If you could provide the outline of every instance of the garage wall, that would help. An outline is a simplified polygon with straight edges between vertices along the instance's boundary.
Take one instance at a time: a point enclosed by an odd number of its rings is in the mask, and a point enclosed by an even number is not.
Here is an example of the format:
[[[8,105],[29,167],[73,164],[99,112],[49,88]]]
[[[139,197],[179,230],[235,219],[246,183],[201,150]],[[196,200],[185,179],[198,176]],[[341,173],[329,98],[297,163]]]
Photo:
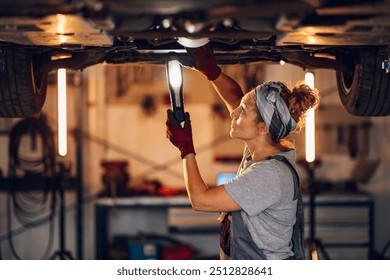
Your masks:
[[[390,168],[390,121],[389,117],[383,117],[379,118],[372,119],[374,125],[370,135],[372,140],[370,146],[372,156],[380,158],[381,162],[375,175],[372,179],[369,184],[365,185],[364,189],[368,191],[374,195],[376,204],[375,211],[376,211],[375,218],[376,228],[375,226],[376,247],[379,252],[382,252],[390,239],[390,220],[388,216],[390,204],[390,175],[388,171]],[[390,253],[387,249],[386,257],[389,258]]]

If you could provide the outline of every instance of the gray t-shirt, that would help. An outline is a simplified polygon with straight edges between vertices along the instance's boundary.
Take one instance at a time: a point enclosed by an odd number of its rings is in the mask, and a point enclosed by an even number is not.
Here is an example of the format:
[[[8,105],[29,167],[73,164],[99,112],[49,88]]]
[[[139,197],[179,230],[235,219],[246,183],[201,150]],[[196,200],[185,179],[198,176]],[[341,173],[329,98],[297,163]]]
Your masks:
[[[233,179],[225,184],[225,188],[227,192],[231,197],[242,209],[241,213],[244,223],[247,227],[252,238],[259,248],[263,250],[267,258],[271,260],[280,259],[285,259],[293,255],[291,240],[294,225],[296,220],[297,200],[293,201],[294,193],[294,183],[291,171],[283,162],[273,159],[256,162],[251,161],[248,153],[247,153],[237,176]],[[287,152],[279,153],[290,161],[294,166],[295,158],[295,151],[293,150]]]

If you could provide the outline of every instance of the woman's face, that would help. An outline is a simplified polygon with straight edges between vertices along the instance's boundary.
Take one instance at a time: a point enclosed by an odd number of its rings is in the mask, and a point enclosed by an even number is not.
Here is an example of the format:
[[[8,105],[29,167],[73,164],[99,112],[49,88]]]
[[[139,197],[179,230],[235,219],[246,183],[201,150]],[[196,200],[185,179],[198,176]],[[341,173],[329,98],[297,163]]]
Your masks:
[[[242,99],[239,107],[233,110],[230,116],[232,120],[231,123],[230,137],[245,140],[249,140],[253,139],[258,136],[259,124],[257,121],[257,113],[255,110],[254,106],[248,106],[250,102],[249,98],[254,95],[246,94]]]

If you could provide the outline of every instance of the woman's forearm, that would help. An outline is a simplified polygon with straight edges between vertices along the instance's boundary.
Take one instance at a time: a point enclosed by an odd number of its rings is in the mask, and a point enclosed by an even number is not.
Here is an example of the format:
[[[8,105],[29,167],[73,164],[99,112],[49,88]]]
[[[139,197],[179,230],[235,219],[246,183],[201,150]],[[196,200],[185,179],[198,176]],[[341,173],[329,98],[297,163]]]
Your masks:
[[[230,77],[223,73],[221,73],[219,77],[213,81],[212,82],[213,86],[221,98],[225,103],[229,111],[230,112],[231,112],[236,108],[239,106],[241,99],[244,95],[242,90],[238,83]]]
[[[224,186],[213,187],[209,187],[203,180],[197,165],[196,158],[194,154],[189,154],[184,158],[183,162],[185,183],[188,195],[193,209],[199,211],[213,212],[230,211],[237,211],[241,209],[239,205],[231,198],[225,190]]]
[[[185,184],[188,195],[192,206],[194,210],[202,210],[200,205],[203,200],[202,198],[205,194],[209,188],[205,183],[202,178],[197,164],[196,158],[194,154],[189,154],[184,158],[183,163],[183,167]]]

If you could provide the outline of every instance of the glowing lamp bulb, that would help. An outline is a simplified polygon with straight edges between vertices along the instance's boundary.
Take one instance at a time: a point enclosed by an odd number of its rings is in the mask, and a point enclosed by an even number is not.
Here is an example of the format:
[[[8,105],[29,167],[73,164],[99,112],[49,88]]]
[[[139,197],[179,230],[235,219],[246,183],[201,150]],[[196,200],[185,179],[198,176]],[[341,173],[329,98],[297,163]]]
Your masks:
[[[182,82],[182,74],[181,67],[180,63],[176,60],[170,60],[172,61],[168,61],[169,80],[169,82],[173,88],[178,88],[181,86]]]

